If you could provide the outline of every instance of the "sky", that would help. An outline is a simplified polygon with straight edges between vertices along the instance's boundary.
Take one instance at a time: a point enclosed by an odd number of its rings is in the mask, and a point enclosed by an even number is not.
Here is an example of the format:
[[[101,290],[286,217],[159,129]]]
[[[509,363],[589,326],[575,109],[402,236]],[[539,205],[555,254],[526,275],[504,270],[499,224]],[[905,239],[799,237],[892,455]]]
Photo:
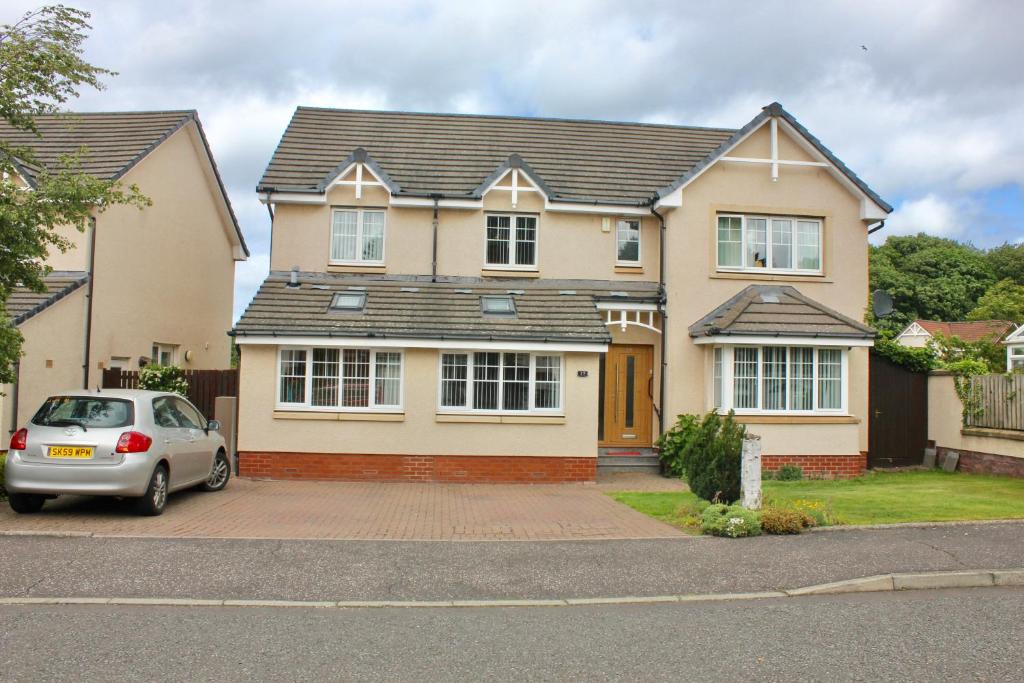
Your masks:
[[[1024,46],[1024,2],[760,0],[756,2],[552,0],[408,2],[173,0],[128,2],[117,0],[62,0],[92,13],[86,60],[117,72],[100,92],[87,90],[68,107],[77,111],[197,109],[253,256],[237,267],[235,313],[239,316],[268,272],[269,218],[254,189],[297,105],[352,108],[590,118],[739,128],[773,100],[779,102],[896,209],[875,239],[922,231],[984,246],[1024,241]],[[6,0],[0,8],[0,23],[9,23],[40,3]]]

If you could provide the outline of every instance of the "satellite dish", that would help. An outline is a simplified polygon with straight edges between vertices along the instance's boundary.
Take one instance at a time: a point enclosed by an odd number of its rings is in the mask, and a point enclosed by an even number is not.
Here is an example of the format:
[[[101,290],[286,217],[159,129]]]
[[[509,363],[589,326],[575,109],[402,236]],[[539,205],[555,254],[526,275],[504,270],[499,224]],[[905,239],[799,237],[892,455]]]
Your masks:
[[[876,318],[883,318],[889,315],[893,312],[893,300],[890,294],[883,290],[879,289],[872,292],[872,306],[873,312]]]

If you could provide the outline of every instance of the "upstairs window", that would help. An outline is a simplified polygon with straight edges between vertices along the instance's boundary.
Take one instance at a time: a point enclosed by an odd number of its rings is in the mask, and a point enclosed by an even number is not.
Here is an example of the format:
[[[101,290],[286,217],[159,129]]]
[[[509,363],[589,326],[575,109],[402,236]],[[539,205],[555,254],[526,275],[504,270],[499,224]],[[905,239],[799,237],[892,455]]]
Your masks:
[[[717,263],[719,270],[758,271],[817,274],[821,272],[822,250],[822,220],[792,217],[734,215],[719,215],[717,229]]]
[[[332,222],[330,256],[330,263],[335,264],[364,265],[383,265],[384,259],[385,213],[381,210],[337,209],[332,212]]]
[[[640,254],[641,224],[639,219],[620,219],[617,223],[616,235],[617,239],[617,264],[635,266],[640,264]]]
[[[486,248],[485,261],[487,266],[515,269],[532,269],[537,267],[537,216],[489,214],[486,219]]]

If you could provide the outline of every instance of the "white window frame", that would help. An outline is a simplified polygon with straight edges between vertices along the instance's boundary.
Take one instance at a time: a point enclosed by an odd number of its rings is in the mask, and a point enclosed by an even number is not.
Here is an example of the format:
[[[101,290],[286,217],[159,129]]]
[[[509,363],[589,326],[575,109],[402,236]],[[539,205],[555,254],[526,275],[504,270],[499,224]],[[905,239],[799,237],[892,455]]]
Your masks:
[[[717,272],[774,273],[812,275],[822,275],[824,271],[824,222],[823,218],[801,216],[757,214],[718,213],[714,223],[715,265]],[[741,266],[719,265],[719,222],[720,218],[739,218],[741,222]],[[818,269],[803,269],[796,267],[799,256],[798,241],[798,222],[812,222],[818,224]],[[790,268],[772,268],[772,220],[787,220],[791,222],[791,261],[794,265]],[[762,268],[747,263],[748,223],[750,219],[765,220],[765,260],[766,266]]]
[[[540,227],[540,216],[535,214],[508,212],[487,212],[484,214],[483,255],[484,268],[491,270],[529,271],[537,271],[539,267]],[[488,260],[488,221],[489,217],[508,217],[510,222],[509,235],[509,264],[493,263]],[[519,217],[531,218],[535,221],[534,240],[534,262],[530,264],[514,264],[517,247],[519,242],[516,236],[517,230],[516,224]]]
[[[384,265],[386,261],[387,227],[387,210],[383,208],[369,207],[363,208],[338,206],[340,207],[332,207],[329,240],[328,265]],[[342,212],[357,213],[356,230],[356,259],[333,259],[334,228],[335,215]],[[364,213],[380,213],[383,217],[383,229],[381,237],[381,258],[377,260],[363,259],[364,235]]]
[[[1017,369],[1024,369],[1024,344],[1016,344],[1007,346],[1007,372],[1012,372]]]
[[[406,367],[404,350],[395,348],[354,347],[282,346],[277,350],[274,388],[275,394],[275,408],[281,410],[291,410],[315,412],[390,413],[404,412],[404,403],[406,383],[405,378]],[[340,384],[344,350],[369,351],[369,399],[367,407],[340,406],[344,386]],[[312,406],[313,354],[314,349],[336,349],[339,353],[339,369],[338,406]],[[300,403],[281,402],[281,371],[282,355],[283,351],[305,351],[304,401]],[[398,353],[400,358],[399,387],[399,403],[395,405],[377,405],[375,400],[377,376],[377,352],[384,353]]]
[[[758,408],[733,408],[736,415],[778,415],[789,416],[806,415],[810,416],[817,415],[847,416],[849,396],[849,367],[848,350],[840,347],[840,407],[836,409],[818,409],[819,389],[819,355],[822,350],[837,350],[836,346],[824,346],[772,344],[767,345],[745,344],[714,346],[722,351],[721,375],[722,389],[722,406],[710,406],[722,415],[734,407],[734,351],[738,348],[758,348],[757,361],[757,400]],[[764,397],[763,351],[765,347],[810,348],[814,350],[812,377],[812,410],[766,410],[762,408]],[[792,353],[787,350],[787,394],[787,403],[792,395],[788,384],[792,379]],[[713,404],[715,373],[714,375],[715,350],[708,354],[712,365],[712,385],[708,402]]]
[[[565,402],[566,367],[564,354],[540,351],[536,352],[490,349],[476,349],[470,350],[452,349],[439,352],[437,362],[438,373],[437,378],[437,412],[445,414],[517,415],[564,416]],[[499,406],[504,397],[503,387],[505,382],[503,361],[505,353],[529,353],[529,406],[528,410],[482,409],[473,409],[474,373],[474,353],[502,353],[502,363],[499,368],[498,387]],[[467,355],[466,397],[465,406],[443,406],[443,356],[450,355]],[[536,360],[537,356],[554,357],[559,358],[559,388],[558,393],[559,407],[554,409],[536,408]]]
[[[621,266],[634,267],[642,265],[642,259],[643,237],[642,239],[643,223],[639,217],[620,217],[616,220],[615,229],[615,233],[616,265]],[[634,261],[619,259],[620,247],[621,243],[619,235],[619,227],[620,223],[637,223],[637,257]]]
[[[178,345],[153,341],[151,351],[157,351],[151,359],[151,365],[163,365],[160,361],[161,355],[166,352],[170,358],[170,362],[165,365],[175,366],[177,362],[177,355]]]

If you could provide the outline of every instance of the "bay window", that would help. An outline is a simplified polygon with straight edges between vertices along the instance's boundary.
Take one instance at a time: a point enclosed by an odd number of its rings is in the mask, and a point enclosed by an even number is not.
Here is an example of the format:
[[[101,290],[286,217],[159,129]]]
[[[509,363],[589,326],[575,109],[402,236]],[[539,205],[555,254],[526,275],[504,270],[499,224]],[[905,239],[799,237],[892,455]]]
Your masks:
[[[279,351],[278,405],[282,407],[351,411],[384,410],[391,411],[402,408],[402,368],[403,356],[400,351],[388,351],[359,348],[286,348]]]
[[[846,372],[847,362],[845,349],[832,347],[786,346],[723,346],[712,350],[712,397],[713,407],[724,412],[731,409],[739,413],[846,413]]]
[[[366,265],[382,265],[384,261],[385,213],[383,210],[337,209],[332,212],[332,221],[330,251],[330,263],[335,264]]]
[[[821,272],[822,254],[822,220],[808,218],[740,215],[719,215],[717,227],[717,265],[720,270],[727,270],[807,273],[816,274]]]
[[[550,412],[562,410],[562,356],[556,355],[515,352],[478,351],[474,352],[447,352],[441,354],[440,367],[439,408],[443,410],[494,412]]]
[[[485,265],[515,269],[531,269],[537,266],[537,216],[488,214],[486,218],[486,246]]]

